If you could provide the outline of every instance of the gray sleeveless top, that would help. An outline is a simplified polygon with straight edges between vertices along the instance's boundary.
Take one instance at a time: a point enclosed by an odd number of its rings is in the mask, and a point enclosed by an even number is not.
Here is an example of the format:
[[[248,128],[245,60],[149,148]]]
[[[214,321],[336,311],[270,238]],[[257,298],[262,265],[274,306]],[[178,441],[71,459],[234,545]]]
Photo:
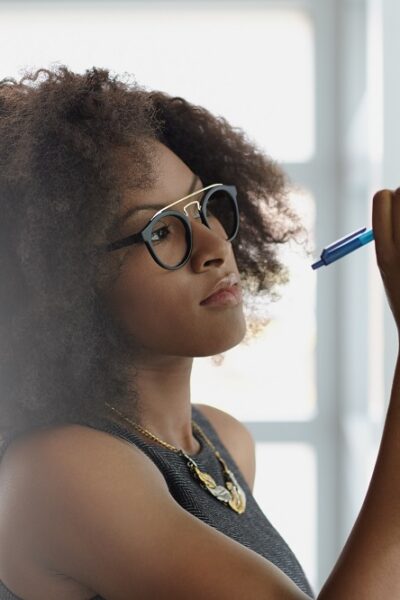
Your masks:
[[[113,435],[118,436],[136,445],[152,460],[162,473],[175,500],[186,510],[209,525],[269,560],[291,578],[297,586],[311,598],[315,598],[313,592],[297,559],[291,550],[260,508],[231,455],[223,444],[209,421],[196,407],[192,404],[192,418],[203,430],[234,474],[247,497],[245,513],[238,514],[214,497],[195,480],[182,456],[150,440],[145,441],[136,434],[114,422],[101,419],[96,427]],[[225,484],[222,469],[213,451],[201,436],[195,433],[202,449],[193,457],[200,469],[208,472],[220,486]],[[0,600],[22,600],[3,585],[0,581]],[[98,595],[91,600],[106,600]]]

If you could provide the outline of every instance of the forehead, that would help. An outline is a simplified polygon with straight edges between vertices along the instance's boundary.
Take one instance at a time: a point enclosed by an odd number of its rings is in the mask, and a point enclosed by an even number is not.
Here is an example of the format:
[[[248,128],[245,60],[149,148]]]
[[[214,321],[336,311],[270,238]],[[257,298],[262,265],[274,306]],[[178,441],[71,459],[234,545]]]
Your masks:
[[[126,219],[128,214],[131,214],[133,210],[143,208],[149,205],[154,206],[154,211],[175,201],[185,196],[194,191],[203,187],[203,183],[180,158],[162,143],[155,141],[155,166],[156,178],[152,185],[145,189],[127,189],[123,194],[120,210],[120,222]]]
[[[157,141],[156,152],[155,179],[152,185],[145,189],[125,189],[116,225],[118,230],[122,228],[124,224],[136,219],[150,218],[162,208],[185,197],[195,191],[200,190],[204,187],[200,178],[190,170],[188,166],[174,153],[161,143]]]

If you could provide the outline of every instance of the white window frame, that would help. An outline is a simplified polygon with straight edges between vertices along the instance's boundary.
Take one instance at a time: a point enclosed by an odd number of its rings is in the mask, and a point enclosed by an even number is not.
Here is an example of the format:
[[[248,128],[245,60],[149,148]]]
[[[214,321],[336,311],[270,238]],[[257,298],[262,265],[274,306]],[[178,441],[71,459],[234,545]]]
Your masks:
[[[317,281],[317,340],[316,349],[317,395],[318,401],[316,417],[309,421],[245,422],[257,442],[302,442],[310,444],[317,455],[317,592],[325,581],[337,559],[359,511],[371,472],[366,465],[365,452],[378,443],[382,429],[382,419],[373,421],[369,412],[370,382],[367,375],[373,349],[369,325],[372,311],[380,309],[371,304],[369,278],[372,246],[318,272]],[[377,180],[369,152],[368,119],[370,115],[368,70],[369,22],[379,14],[381,0],[320,0],[272,2],[261,0],[262,5],[307,9],[313,20],[315,36],[315,155],[310,161],[299,164],[282,163],[292,180],[311,191],[316,203],[316,223],[315,242],[317,251],[347,233],[364,226],[370,226],[370,193]],[[400,123],[395,131],[393,117],[387,132],[385,151],[392,159],[385,163],[384,172],[387,180],[399,170],[396,162]],[[389,316],[385,333],[385,371],[386,399],[393,372],[393,321]],[[398,37],[396,30],[400,17],[393,19],[395,0],[382,0],[387,6],[385,26],[391,33],[384,35],[393,43]],[[385,111],[395,116],[399,101],[399,90],[395,94],[390,88],[390,99],[385,102]],[[394,62],[399,54],[391,49],[392,73],[397,73]],[[389,75],[385,84],[385,92],[390,86]]]

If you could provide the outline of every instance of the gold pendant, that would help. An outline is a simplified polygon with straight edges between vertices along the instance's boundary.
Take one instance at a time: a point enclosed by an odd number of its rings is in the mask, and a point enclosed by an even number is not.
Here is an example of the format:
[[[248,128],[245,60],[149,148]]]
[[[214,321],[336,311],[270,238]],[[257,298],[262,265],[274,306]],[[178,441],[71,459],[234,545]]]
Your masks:
[[[211,493],[215,497],[226,504],[237,513],[241,514],[245,511],[246,503],[246,497],[244,492],[238,483],[233,473],[228,468],[227,470],[228,474],[224,474],[225,479],[227,480],[226,487],[217,484],[211,475],[200,470],[197,464],[190,457],[186,457],[190,460],[187,463],[193,475],[199,480],[201,485]]]
[[[222,465],[224,470],[224,477],[227,481],[226,486],[232,495],[232,499],[230,503],[231,508],[240,514],[244,513],[246,506],[246,496],[244,491],[239,484],[234,474],[228,467],[226,463],[218,451],[216,455]],[[229,482],[228,477],[230,480]]]
[[[228,470],[229,474],[233,481],[233,484],[231,481],[227,481],[226,486],[231,493],[232,499],[229,504],[233,510],[240,514],[244,513],[246,506],[246,497],[245,493],[237,481],[233,473]]]

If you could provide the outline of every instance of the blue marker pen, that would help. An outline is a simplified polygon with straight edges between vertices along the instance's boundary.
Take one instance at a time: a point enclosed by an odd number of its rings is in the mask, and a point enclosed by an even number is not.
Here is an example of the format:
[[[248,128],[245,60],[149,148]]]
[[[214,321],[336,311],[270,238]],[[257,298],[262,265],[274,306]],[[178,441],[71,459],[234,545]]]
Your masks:
[[[341,258],[373,240],[374,238],[373,229],[367,229],[365,227],[345,236],[323,249],[320,258],[320,260],[312,264],[312,268],[316,269],[322,266],[327,265]]]

